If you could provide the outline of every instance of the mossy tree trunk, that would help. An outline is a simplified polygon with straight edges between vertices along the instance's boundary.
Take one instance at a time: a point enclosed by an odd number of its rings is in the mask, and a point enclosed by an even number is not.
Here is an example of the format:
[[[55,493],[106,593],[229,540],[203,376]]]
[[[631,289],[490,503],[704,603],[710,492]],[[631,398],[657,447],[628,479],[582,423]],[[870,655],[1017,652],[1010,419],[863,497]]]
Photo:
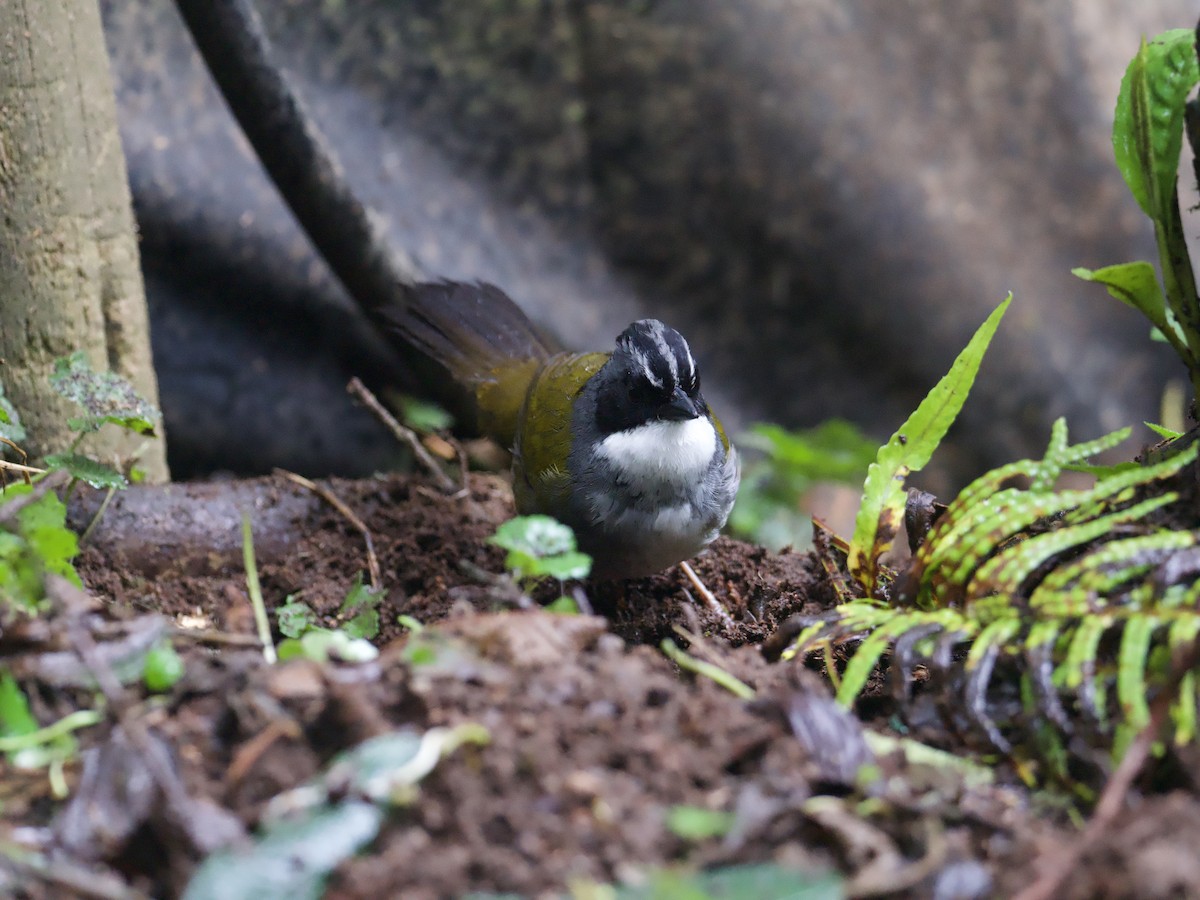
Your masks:
[[[147,313],[125,164],[117,127],[114,96],[97,0],[9,0],[0,6],[0,360],[0,380],[29,433],[26,448],[34,457],[60,450],[73,440],[65,421],[80,410],[50,391],[48,380],[55,359],[82,348],[97,370],[109,369],[130,380],[143,396],[157,404],[157,385],[150,352]],[[146,440],[107,426],[83,445],[90,453],[108,461],[126,458]],[[150,480],[165,481],[168,476],[163,442],[156,440],[138,462]]]

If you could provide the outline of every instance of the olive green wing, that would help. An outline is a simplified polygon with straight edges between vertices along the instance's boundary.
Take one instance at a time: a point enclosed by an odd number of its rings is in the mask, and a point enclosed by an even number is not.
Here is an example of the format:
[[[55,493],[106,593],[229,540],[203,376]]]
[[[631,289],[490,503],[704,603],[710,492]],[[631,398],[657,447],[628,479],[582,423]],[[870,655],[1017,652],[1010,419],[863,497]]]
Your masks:
[[[725,431],[722,423],[712,411],[711,406],[706,406],[707,410],[716,431],[724,449],[727,453],[730,449],[731,443]]]
[[[520,413],[514,449],[514,491],[519,514],[543,513],[561,518],[566,517],[571,486],[567,463],[572,441],[571,427],[574,404],[585,384],[610,359],[608,353],[559,353],[547,359],[534,376]]]

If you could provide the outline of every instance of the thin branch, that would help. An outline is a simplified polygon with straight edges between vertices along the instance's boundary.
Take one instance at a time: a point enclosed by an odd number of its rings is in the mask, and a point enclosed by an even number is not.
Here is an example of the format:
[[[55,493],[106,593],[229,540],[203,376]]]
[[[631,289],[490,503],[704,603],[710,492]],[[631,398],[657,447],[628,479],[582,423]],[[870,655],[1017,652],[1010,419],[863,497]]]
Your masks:
[[[262,641],[257,635],[223,632],[218,630],[182,627],[174,627],[169,631],[172,636],[200,643],[257,649],[262,649]]]
[[[364,522],[338,497],[330,490],[296,473],[277,468],[275,473],[311,491],[328,503],[344,517],[363,537],[366,549],[367,565],[371,588],[378,591],[382,583],[381,568],[374,547],[373,539],[370,531]]]
[[[176,0],[177,6],[218,87],[272,180],[321,255],[360,307],[371,316],[381,309],[406,307],[409,287],[422,278],[414,262],[387,242],[380,215],[365,207],[355,196],[333,151],[276,61],[259,16],[250,0]]]
[[[243,514],[242,526],[243,536],[243,556],[248,593],[264,658],[269,665],[273,665],[277,660],[277,653],[272,639],[270,627],[258,575],[257,566],[253,544],[251,520],[248,514]]]
[[[358,378],[354,376],[347,385],[348,392],[357,397],[393,434],[398,440],[409,445],[417,459],[433,476],[441,488],[448,493],[459,491],[459,487],[445,472],[424,446],[415,432],[401,424],[380,402],[374,395]]]
[[[707,608],[720,618],[726,629],[731,630],[735,627],[734,621],[723,605],[717,600],[715,596],[702,581],[687,560],[679,563],[681,570],[700,596]]]

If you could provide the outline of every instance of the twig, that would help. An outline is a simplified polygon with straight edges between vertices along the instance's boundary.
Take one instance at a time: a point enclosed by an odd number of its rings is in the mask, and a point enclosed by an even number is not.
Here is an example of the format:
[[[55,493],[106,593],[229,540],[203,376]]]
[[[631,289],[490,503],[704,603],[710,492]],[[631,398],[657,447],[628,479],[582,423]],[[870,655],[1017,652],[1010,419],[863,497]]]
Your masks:
[[[9,753],[48,743],[59,737],[80,729],[89,727],[103,721],[103,715],[95,710],[84,709],[74,711],[48,725],[33,731],[16,735],[0,736],[0,752]]]
[[[714,665],[720,667],[720,658],[703,635],[676,623],[672,625],[672,631],[678,636],[688,642],[690,655],[701,658]]]
[[[214,629],[204,629],[176,626],[170,630],[171,635],[201,643],[232,646],[237,647],[261,648],[263,641],[256,635],[251,635],[218,631]]]
[[[345,518],[363,536],[366,551],[368,574],[372,590],[378,591],[382,583],[381,568],[375,552],[372,535],[365,524],[345,503],[330,490],[296,473],[277,468],[275,473],[311,491],[327,502]]]
[[[409,445],[420,463],[431,473],[442,489],[448,493],[457,492],[458,486],[444,471],[424,446],[415,432],[404,426],[390,413],[358,378],[354,376],[347,385],[348,392],[357,397],[393,434],[398,440]]]
[[[41,474],[49,470],[41,468],[15,463],[4,460],[0,460],[0,468],[7,469],[27,474]]]
[[[733,629],[735,625],[734,621],[728,612],[701,580],[688,562],[684,561],[679,563],[681,569],[701,598],[708,609],[720,618],[727,629]]]
[[[4,840],[0,845],[0,869],[6,868],[20,875],[62,888],[73,895],[94,900],[148,900],[148,895],[126,884],[113,871],[100,869],[95,866],[84,866],[60,856],[52,858],[44,854]]]
[[[1054,860],[1045,874],[1015,896],[1013,900],[1050,900],[1062,894],[1063,885],[1085,856],[1102,838],[1120,814],[1124,802],[1135,780],[1145,763],[1169,713],[1170,707],[1184,677],[1200,663],[1200,641],[1194,641],[1177,659],[1170,676],[1151,706],[1150,720],[1129,746],[1124,756],[1104,787],[1092,816],[1082,834]]]
[[[457,440],[451,440],[450,443],[456,448],[458,460],[460,479],[460,493],[464,495],[468,495],[470,490],[468,480],[468,476],[469,462],[466,450],[461,441]]]
[[[32,484],[30,473],[40,473],[45,470],[35,469],[24,464],[28,463],[28,455],[26,451],[13,441],[4,437],[0,437],[0,442],[14,449],[22,458],[22,464],[12,463],[0,458],[0,491],[7,487],[7,480],[3,470],[12,470],[22,472],[24,484]]]
[[[280,738],[298,739],[302,733],[300,726],[293,718],[277,718],[270,722],[249,741],[238,749],[226,771],[226,782],[230,785],[236,785],[240,783],[267,750]]]
[[[262,644],[263,656],[268,664],[275,664],[277,657],[271,634],[270,627],[259,581],[253,545],[250,519],[248,514],[243,514],[243,555],[246,574],[247,587],[259,637]]]
[[[94,529],[99,522],[116,492],[116,487],[109,487],[99,507],[94,515],[89,522],[79,539],[80,543],[86,543]]]
[[[263,166],[319,252],[359,306],[372,315],[382,309],[405,307],[410,286],[421,278],[414,262],[388,242],[383,218],[364,206],[355,196],[332,149],[275,59],[259,15],[249,0],[176,0],[176,4],[207,66]]]
[[[751,687],[716,665],[700,660],[684,651],[670,638],[665,638],[660,645],[664,654],[683,670],[708,678],[740,698],[746,700],[754,699],[756,692]]]

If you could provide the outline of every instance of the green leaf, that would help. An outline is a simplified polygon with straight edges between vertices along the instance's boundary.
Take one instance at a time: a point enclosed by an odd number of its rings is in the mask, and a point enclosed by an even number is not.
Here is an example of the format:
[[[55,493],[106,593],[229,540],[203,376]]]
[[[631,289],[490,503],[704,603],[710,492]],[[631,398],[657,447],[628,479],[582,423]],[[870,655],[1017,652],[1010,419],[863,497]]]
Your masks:
[[[545,558],[539,561],[535,574],[549,576],[562,581],[585,578],[590,572],[592,561],[589,555],[577,551],[573,551]]]
[[[323,663],[333,659],[354,663],[370,661],[378,657],[378,650],[366,639],[352,637],[343,630],[333,630],[321,628],[313,628],[306,631],[298,638],[289,638],[280,643],[277,649],[278,659],[283,662],[297,657]]]
[[[860,478],[873,459],[877,448],[876,443],[864,435],[857,425],[843,419],[830,419],[811,429],[790,431],[778,425],[767,423],[756,423],[738,441],[739,449],[757,449],[766,454],[773,467],[804,478],[807,482],[826,481],[853,483]]]
[[[164,640],[149,650],[146,655],[143,671],[143,680],[148,690],[158,693],[170,690],[185,674],[185,666],[182,659],[169,642]]]
[[[54,493],[48,492],[38,500],[23,508],[18,515],[21,531],[30,551],[36,556],[43,570],[65,577],[77,586],[82,587],[82,583],[70,561],[78,554],[78,537],[66,527],[66,507]]]
[[[405,424],[410,428],[420,433],[428,433],[447,430],[454,425],[454,417],[442,407],[424,400],[408,395],[401,395],[399,399],[401,416]]]
[[[107,422],[142,434],[153,435],[155,424],[161,419],[161,412],[137,393],[129,382],[112,372],[97,372],[93,370],[84,351],[78,351],[69,357],[56,359],[54,372],[50,378],[51,386],[63,397],[80,405],[87,411],[88,416],[68,420],[68,426],[77,431],[86,432],[94,431]]]
[[[846,896],[841,878],[837,874],[805,872],[783,867],[775,863],[753,863],[697,872],[667,869],[652,873],[648,884],[618,887],[614,900],[762,900],[840,900]]]
[[[569,527],[548,516],[543,515],[520,516],[501,524],[488,542],[508,550],[505,565],[518,579],[530,577],[552,576],[561,580],[585,578],[590,571],[592,558],[576,550],[575,536]]]
[[[1113,145],[1117,166],[1138,204],[1151,219],[1161,223],[1170,217],[1182,139],[1184,104],[1192,88],[1200,78],[1194,46],[1196,33],[1191,29],[1176,29],[1162,34],[1148,43],[1143,42],[1127,69],[1119,90],[1113,125]]]
[[[13,676],[5,669],[0,669],[0,736],[7,737],[29,734],[35,731],[40,727],[30,710],[26,697]]]
[[[1144,424],[1161,438],[1168,441],[1175,440],[1183,436],[1183,432],[1178,432],[1161,425],[1145,421]]]
[[[326,878],[335,868],[375,838],[384,819],[384,810],[372,803],[361,801],[345,801],[334,806],[318,808],[296,821],[287,821],[274,826],[249,848],[219,851],[210,855],[195,873],[183,894],[184,900],[261,900],[272,896],[316,900],[323,895]]]
[[[373,639],[379,634],[380,624],[378,606],[386,593],[364,584],[361,571],[340,607],[339,615],[343,617],[350,616],[341,628],[352,638]]]
[[[549,516],[542,515],[519,516],[501,524],[487,541],[508,550],[526,554],[535,558],[576,551],[576,543],[574,535],[570,528]]]
[[[89,711],[80,710],[71,714],[72,720],[61,720],[48,728],[42,728],[30,710],[27,698],[17,682],[7,670],[0,668],[0,743],[9,763],[16,768],[33,769],[70,758],[77,750],[77,743],[68,731],[73,727],[86,727],[100,718]]]
[[[675,805],[667,811],[666,826],[675,835],[685,840],[698,841],[724,836],[734,825],[734,815],[729,812],[684,805]]]
[[[566,596],[561,596],[545,606],[544,609],[548,612],[565,615],[578,615],[580,611],[578,604],[572,597]]]
[[[870,675],[874,670],[884,652],[889,648],[892,639],[887,631],[881,628],[867,636],[855,651],[848,663],[837,691],[836,701],[843,706],[850,707],[864,688]]]
[[[425,630],[425,625],[411,615],[402,614],[397,616],[397,624],[416,635],[419,634]]]
[[[889,546],[899,527],[906,500],[905,481],[909,473],[923,468],[957,416],[970,391],[984,354],[1012,298],[1011,293],[979,328],[943,378],[934,387],[904,424],[880,450],[869,469],[850,547],[848,568],[870,597],[876,588],[879,555]]]
[[[364,796],[378,803],[391,804],[406,802],[414,788],[432,772],[440,761],[465,744],[483,746],[489,743],[490,735],[486,728],[475,722],[466,722],[450,727],[434,727],[420,733],[407,728],[373,737],[336,756],[325,773],[316,780],[332,796],[344,796],[348,791]]]
[[[717,665],[697,658],[678,647],[674,640],[665,637],[659,646],[664,654],[683,670],[705,677],[742,699],[749,700],[755,697],[754,689]]]
[[[380,619],[378,610],[374,608],[367,608],[362,610],[342,625],[341,630],[352,638],[358,639],[371,640],[378,636],[380,629]]]
[[[811,541],[812,520],[803,510],[805,496],[817,482],[860,483],[875,455],[877,442],[866,438],[855,424],[835,418],[807,430],[790,431],[774,424],[758,423],[738,438],[739,451],[743,452],[743,473],[736,503],[729,520],[729,527],[732,532],[772,549],[781,549],[785,546],[804,547]],[[758,451],[763,457],[757,460],[748,451]]]
[[[123,488],[129,484],[124,476],[113,468],[81,454],[74,453],[50,454],[44,459],[47,469],[67,471],[72,477],[85,482],[96,489]]]
[[[1126,725],[1133,731],[1141,730],[1150,720],[1149,705],[1146,696],[1146,671],[1151,640],[1160,623],[1153,615],[1139,614],[1130,617],[1126,622],[1122,636],[1118,656],[1117,694]]]
[[[305,602],[292,600],[276,608],[275,612],[277,624],[281,634],[288,638],[298,638],[305,632],[317,626],[318,618],[316,614]]]
[[[374,737],[337,756],[324,772],[300,787],[276,796],[262,815],[263,832],[251,846],[213,853],[204,861],[183,894],[184,900],[257,900],[278,897],[316,899],[323,895],[325,879],[331,871],[375,838],[384,820],[386,805],[411,796],[411,790],[447,755],[465,743],[486,744],[489,732],[477,723],[465,722],[451,728],[432,728],[422,734],[406,729]]]
[[[1071,270],[1072,274],[1084,280],[1104,285],[1112,296],[1144,314],[1169,343],[1183,347],[1185,339],[1169,310],[1152,263],[1143,261],[1109,266],[1094,270],[1078,267]]]

